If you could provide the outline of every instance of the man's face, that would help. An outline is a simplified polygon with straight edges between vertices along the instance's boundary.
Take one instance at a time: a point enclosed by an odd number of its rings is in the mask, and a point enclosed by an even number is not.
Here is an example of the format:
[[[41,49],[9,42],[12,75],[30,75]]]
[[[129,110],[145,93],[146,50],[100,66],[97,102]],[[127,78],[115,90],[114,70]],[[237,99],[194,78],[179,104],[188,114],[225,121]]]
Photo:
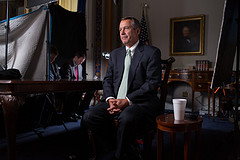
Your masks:
[[[131,20],[127,19],[129,20],[122,20],[120,23],[119,28],[120,36],[122,43],[126,46],[130,48],[132,46],[138,41],[140,30],[139,28],[135,29],[133,27],[131,24]]]
[[[183,28],[182,32],[184,37],[188,37],[190,33],[190,31],[189,27],[183,27]]]
[[[76,55],[75,59],[76,58],[75,64],[78,65],[82,64],[85,60],[85,58],[81,57],[78,58]]]

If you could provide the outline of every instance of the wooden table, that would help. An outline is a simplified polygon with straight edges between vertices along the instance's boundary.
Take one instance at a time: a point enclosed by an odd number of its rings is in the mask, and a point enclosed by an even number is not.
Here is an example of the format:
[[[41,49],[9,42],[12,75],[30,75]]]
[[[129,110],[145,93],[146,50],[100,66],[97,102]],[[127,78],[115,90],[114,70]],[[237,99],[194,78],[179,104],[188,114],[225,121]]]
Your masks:
[[[171,70],[170,73],[168,81],[168,83],[176,81],[180,81],[188,83],[191,86],[192,90],[192,112],[194,112],[194,100],[195,96],[194,93],[197,92],[208,92],[208,82],[210,82],[212,78],[213,72],[214,71],[198,71],[180,70]]]
[[[8,143],[8,160],[16,160],[16,126],[18,110],[19,106],[24,103],[25,95],[35,93],[40,93],[63,92],[71,91],[92,90],[102,90],[102,82],[98,80],[75,81],[67,80],[56,81],[36,80],[0,80],[0,103],[3,109],[4,118],[5,124],[6,135]]]
[[[203,119],[199,116],[197,120],[188,120],[178,121],[174,120],[174,115],[172,114],[164,114],[166,115],[161,115],[156,118],[157,128],[157,159],[160,160],[162,159],[162,153],[163,145],[162,147],[163,141],[163,131],[168,132],[170,133],[170,137],[172,152],[172,159],[175,159],[175,153],[176,137],[176,133],[179,132],[184,132],[184,160],[192,159],[190,157],[190,148],[191,132],[195,131],[196,133],[196,155],[195,153],[196,159],[199,159],[200,151],[200,133]]]

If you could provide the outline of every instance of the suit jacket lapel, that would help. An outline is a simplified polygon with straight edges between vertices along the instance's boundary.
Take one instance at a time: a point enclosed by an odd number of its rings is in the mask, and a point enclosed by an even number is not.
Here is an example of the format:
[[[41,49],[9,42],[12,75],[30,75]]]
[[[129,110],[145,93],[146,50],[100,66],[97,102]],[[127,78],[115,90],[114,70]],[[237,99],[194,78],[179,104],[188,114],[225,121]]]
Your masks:
[[[138,45],[136,49],[135,48],[135,52],[131,62],[131,63],[128,79],[128,89],[131,84],[133,80],[134,76],[136,72],[136,69],[143,55],[142,49],[143,51],[143,47],[142,45]]]
[[[56,69],[56,65],[53,64],[55,63],[51,63],[51,65],[50,65],[52,69],[53,73],[51,73],[55,76],[53,77],[56,77],[57,70]]]
[[[122,75],[123,75],[124,69],[124,65],[126,52],[125,47],[122,47],[122,49],[120,53],[119,54],[118,61],[120,62],[118,67],[119,69],[119,74]],[[121,80],[120,78],[120,82],[121,84]]]
[[[70,62],[70,66],[71,74],[70,72],[71,76],[72,77],[76,77],[75,72],[75,67],[73,61]]]

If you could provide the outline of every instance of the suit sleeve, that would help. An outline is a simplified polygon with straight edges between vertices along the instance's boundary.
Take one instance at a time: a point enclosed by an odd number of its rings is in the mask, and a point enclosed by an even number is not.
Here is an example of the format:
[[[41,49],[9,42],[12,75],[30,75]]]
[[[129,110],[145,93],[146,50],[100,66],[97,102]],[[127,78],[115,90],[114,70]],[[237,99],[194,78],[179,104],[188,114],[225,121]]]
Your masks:
[[[142,100],[147,99],[153,95],[156,95],[157,90],[161,82],[162,71],[161,60],[161,54],[160,50],[156,48],[153,52],[153,54],[147,60],[146,71],[145,75],[146,75],[144,82],[141,86],[141,87],[134,89],[134,91],[127,94],[128,99],[133,102],[137,99],[141,99]],[[148,54],[147,52],[146,54]]]
[[[53,63],[55,68],[55,73],[56,71],[55,75],[56,73],[56,79],[59,79],[57,80],[61,79],[61,75],[60,74],[58,65],[55,63]]]
[[[113,66],[111,54],[110,55],[110,56],[108,64],[107,72],[105,78],[104,76],[103,85],[104,90],[103,91],[103,95],[102,100],[106,101],[104,100],[108,97],[114,97],[114,93],[113,80]]]

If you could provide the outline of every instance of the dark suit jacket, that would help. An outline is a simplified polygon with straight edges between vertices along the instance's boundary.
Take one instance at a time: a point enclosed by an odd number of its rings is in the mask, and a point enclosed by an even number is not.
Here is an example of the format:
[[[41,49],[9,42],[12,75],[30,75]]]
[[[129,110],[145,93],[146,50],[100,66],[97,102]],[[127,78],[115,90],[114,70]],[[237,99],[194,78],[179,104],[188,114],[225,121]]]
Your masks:
[[[73,70],[74,65],[72,60],[68,60],[70,61],[66,61],[62,66],[60,70],[60,74],[62,79],[74,79],[76,78],[75,74],[75,70]],[[86,70],[85,72],[83,68],[82,73],[83,80],[84,79],[86,79]]]
[[[131,63],[128,80],[128,89],[127,96],[132,103],[138,105],[142,108],[148,113],[155,116],[158,112],[160,105],[159,100],[157,96],[157,89],[161,82],[161,75],[162,71],[161,64],[161,53],[159,49],[152,46],[145,45],[139,44],[136,49],[133,57]],[[117,93],[120,85],[123,74],[124,68],[124,62],[126,51],[125,46],[120,48],[116,49],[111,52],[106,75],[103,81],[103,96],[102,100],[104,100],[108,97],[117,97]]]
[[[61,79],[60,73],[58,67],[58,65],[57,64],[53,62],[53,63],[50,64],[50,80],[57,80]]]

